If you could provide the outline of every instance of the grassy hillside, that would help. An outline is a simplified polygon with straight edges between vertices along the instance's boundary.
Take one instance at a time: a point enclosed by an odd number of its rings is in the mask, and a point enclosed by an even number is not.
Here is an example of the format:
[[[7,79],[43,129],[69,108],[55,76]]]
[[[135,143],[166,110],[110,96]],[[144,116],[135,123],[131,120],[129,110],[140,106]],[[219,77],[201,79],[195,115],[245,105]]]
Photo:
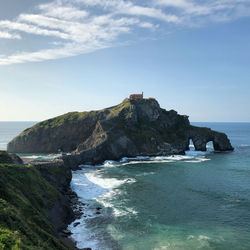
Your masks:
[[[13,161],[10,155],[5,151],[0,151],[0,164],[5,163],[12,163]]]
[[[53,236],[53,226],[48,222],[47,210],[52,207],[59,198],[60,200],[60,195],[56,189],[46,181],[34,167],[30,166],[7,164],[0,164],[0,249],[68,249],[62,242]]]
[[[67,123],[73,123],[82,119],[88,116],[90,117],[93,116],[99,112],[97,111],[91,111],[87,112],[70,112],[51,119],[40,122],[36,124],[30,128],[28,128],[21,133],[21,135],[26,134],[30,132],[39,130],[40,129],[47,129],[52,128],[59,127]]]

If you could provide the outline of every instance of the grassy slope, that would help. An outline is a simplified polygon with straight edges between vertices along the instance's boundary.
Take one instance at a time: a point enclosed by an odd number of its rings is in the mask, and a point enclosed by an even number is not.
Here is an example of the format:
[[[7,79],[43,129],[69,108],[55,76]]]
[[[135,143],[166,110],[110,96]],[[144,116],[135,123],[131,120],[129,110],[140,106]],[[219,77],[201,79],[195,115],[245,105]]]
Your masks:
[[[52,207],[55,201],[59,199],[59,194],[57,190],[47,182],[33,166],[29,166],[8,164],[0,164],[0,249],[68,249],[58,239],[53,236],[53,230],[52,226],[48,221],[46,210],[48,207]]]
[[[82,119],[87,117],[91,117],[97,115],[97,114],[106,110],[109,110],[111,115],[110,116],[110,117],[115,116],[117,116],[122,109],[127,107],[131,105],[128,99],[125,99],[121,104],[105,109],[95,111],[83,112],[70,112],[51,119],[38,123],[30,128],[27,129],[22,132],[21,135],[27,134],[27,133],[41,129],[45,129],[49,128],[58,127],[64,125],[65,123],[69,123],[81,120]]]
[[[22,132],[21,135],[27,134],[28,133],[32,131],[36,131],[40,129],[45,129],[57,127],[64,125],[66,123],[70,123],[81,120],[82,119],[88,116],[93,116],[97,114],[99,112],[97,111],[90,111],[88,112],[70,112],[54,118],[47,120],[44,121],[36,124],[30,128],[27,129]]]

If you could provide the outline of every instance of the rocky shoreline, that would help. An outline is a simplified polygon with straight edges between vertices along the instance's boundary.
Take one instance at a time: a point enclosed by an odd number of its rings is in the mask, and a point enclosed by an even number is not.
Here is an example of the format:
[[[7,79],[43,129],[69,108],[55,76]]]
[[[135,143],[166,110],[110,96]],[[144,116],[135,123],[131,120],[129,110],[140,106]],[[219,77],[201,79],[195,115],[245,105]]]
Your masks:
[[[20,157],[14,154],[9,154],[4,151],[0,151],[0,171],[2,174],[0,182],[0,215],[3,204],[8,204],[12,207],[12,202],[16,200],[15,196],[18,195],[14,192],[10,193],[9,183],[12,183],[13,176],[16,176],[14,185],[16,186],[17,190],[22,190],[22,200],[28,199],[33,202],[29,205],[28,201],[19,208],[16,204],[13,209],[20,209],[18,217],[23,215],[24,212],[30,210],[30,213],[24,216],[27,221],[33,221],[32,214],[38,212],[33,211],[34,201],[38,201],[42,213],[38,215],[39,221],[44,214],[46,222],[51,229],[50,234],[46,233],[50,238],[57,237],[59,242],[50,247],[50,249],[78,249],[74,240],[70,237],[71,232],[67,230],[68,225],[76,219],[81,217],[82,213],[78,208],[80,203],[76,193],[71,190],[72,171],[62,160],[46,161],[35,161],[31,162],[27,165],[24,165]],[[4,221],[7,221],[0,216],[0,227],[8,227],[13,228],[13,220],[12,218],[11,226]],[[29,190],[30,189],[39,188],[39,194],[33,195]],[[27,226],[17,224],[17,225],[16,232],[21,235],[23,231],[19,231],[19,226],[25,226],[27,231]],[[25,178],[25,183],[20,182],[19,178]],[[10,242],[14,240],[9,235],[8,237]],[[2,183],[4,177],[6,179],[5,183]],[[24,244],[22,241],[16,244]],[[61,243],[64,246],[58,248]],[[36,179],[36,183],[32,182]],[[28,236],[24,236],[24,240]],[[37,230],[35,226],[34,231]],[[12,247],[11,245],[7,247]]]
[[[46,180],[59,190],[62,196],[60,201],[50,210],[48,211],[49,219],[54,228],[55,235],[71,249],[78,249],[76,246],[76,242],[70,237],[71,233],[67,228],[69,224],[82,215],[81,211],[77,209],[79,205],[80,201],[79,201],[76,193],[71,190],[70,183],[72,179],[72,175],[71,170],[63,161],[57,159],[51,162],[42,161],[36,162],[38,161],[30,162],[41,174]],[[56,169],[60,168],[62,170],[59,175],[51,175],[51,169]]]

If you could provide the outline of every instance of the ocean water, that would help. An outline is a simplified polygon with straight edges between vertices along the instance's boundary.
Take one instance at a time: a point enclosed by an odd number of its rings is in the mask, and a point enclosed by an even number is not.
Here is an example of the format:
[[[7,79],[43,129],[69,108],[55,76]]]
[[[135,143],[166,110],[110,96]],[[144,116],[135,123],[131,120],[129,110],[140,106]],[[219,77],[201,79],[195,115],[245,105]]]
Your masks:
[[[7,143],[24,130],[29,127],[33,126],[36,123],[34,122],[0,122],[0,150],[6,150],[7,148]]]
[[[250,249],[250,123],[195,123],[195,125],[204,126],[227,133],[235,149],[233,153],[214,153],[211,142],[208,146],[208,153],[190,151],[184,156],[144,158],[123,159],[119,162],[107,161],[101,166],[81,166],[81,170],[74,171],[71,185],[83,203],[81,207],[84,213],[81,219],[77,220],[68,227],[73,233],[72,237],[76,240],[78,248],[90,247],[94,249],[146,249],[226,249]],[[7,133],[11,134],[9,130],[2,131],[0,122],[0,138]],[[75,222],[81,223],[74,227]]]
[[[0,150],[6,150],[8,142],[18,135],[24,130],[32,126],[38,122],[0,122]],[[60,155],[58,154],[19,154],[19,155],[24,161],[41,160],[52,160],[56,157]]]
[[[73,173],[72,187],[77,193],[84,204],[82,208],[85,216],[74,222],[81,222],[75,228],[72,223],[69,227],[79,248],[90,247],[94,249],[118,249],[133,250],[142,249],[146,250],[157,249],[222,249],[226,250],[233,249],[250,249],[250,124],[244,123],[196,123],[195,125],[210,127],[227,133],[235,149],[233,153],[214,153],[211,142],[207,153],[189,151],[186,156],[164,157],[132,159],[124,159],[120,162],[107,161],[104,165],[95,167],[85,166]],[[102,207],[101,214],[95,214],[98,206]]]

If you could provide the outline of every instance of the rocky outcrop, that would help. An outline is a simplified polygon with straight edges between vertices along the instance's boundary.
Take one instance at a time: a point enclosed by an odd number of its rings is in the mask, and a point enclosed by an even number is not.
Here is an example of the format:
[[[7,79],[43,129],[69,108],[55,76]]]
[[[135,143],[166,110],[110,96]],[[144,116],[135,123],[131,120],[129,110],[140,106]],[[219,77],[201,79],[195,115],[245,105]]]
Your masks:
[[[59,197],[54,203],[52,207],[47,210],[49,221],[53,224],[55,234],[60,238],[61,233],[74,218],[74,214],[71,205],[71,198],[77,196],[70,190],[70,183],[72,178],[72,174],[71,170],[69,166],[64,164],[63,160],[55,160],[52,162],[32,162],[32,165],[40,172],[41,176],[53,186],[59,193]]]
[[[0,164],[6,163],[9,164],[23,164],[23,162],[21,158],[15,154],[10,154],[5,151],[0,151]]]
[[[63,156],[63,160],[68,164],[72,166],[76,166],[82,163],[98,164],[107,159],[113,160],[117,160],[124,156],[131,157],[141,155],[151,156],[156,155],[183,154],[189,147],[190,140],[194,142],[195,149],[205,151],[207,142],[213,141],[215,150],[222,151],[233,150],[230,142],[225,134],[217,132],[207,128],[202,128],[191,126],[187,116],[180,115],[174,110],[167,111],[161,108],[156,100],[133,100],[125,99],[121,104],[105,109],[98,111],[84,112],[80,113],[76,112],[70,113],[39,123],[31,128],[26,130],[8,144],[8,151],[22,153],[51,153],[61,151],[71,152],[71,155]]]
[[[229,151],[233,150],[233,148],[226,134],[214,131],[208,128],[203,128],[192,126],[190,126],[189,135],[189,137],[193,142],[196,151],[206,151],[206,147],[207,143],[211,141],[213,142],[213,146],[215,151]]]

